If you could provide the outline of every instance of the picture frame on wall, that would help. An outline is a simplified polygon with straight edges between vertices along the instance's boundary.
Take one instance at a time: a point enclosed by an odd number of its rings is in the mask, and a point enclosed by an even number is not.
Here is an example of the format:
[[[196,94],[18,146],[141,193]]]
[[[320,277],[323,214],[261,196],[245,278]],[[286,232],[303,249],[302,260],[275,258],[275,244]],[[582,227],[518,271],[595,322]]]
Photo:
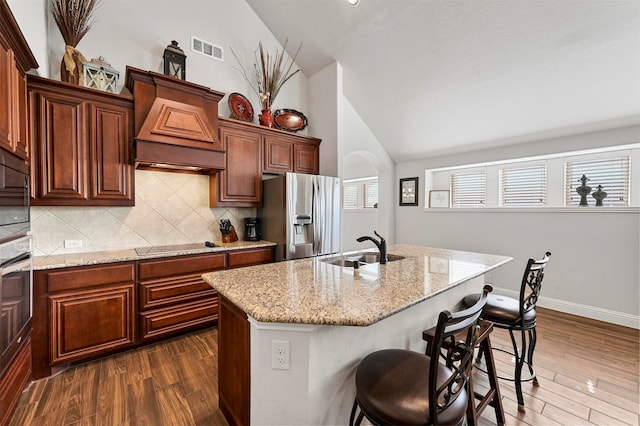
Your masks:
[[[418,206],[418,177],[413,177],[411,178],[404,178],[400,179],[400,195],[399,206]]]
[[[429,190],[429,208],[450,208],[450,190]]]

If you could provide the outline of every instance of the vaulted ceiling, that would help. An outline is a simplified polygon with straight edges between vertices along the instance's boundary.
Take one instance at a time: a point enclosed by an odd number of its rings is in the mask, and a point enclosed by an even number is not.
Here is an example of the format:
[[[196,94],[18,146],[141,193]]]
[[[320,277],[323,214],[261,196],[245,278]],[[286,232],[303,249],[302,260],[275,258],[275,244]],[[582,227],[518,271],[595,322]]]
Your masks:
[[[480,148],[504,145],[551,137],[640,123],[640,2],[623,0],[361,0],[356,8],[343,0],[246,0],[252,8],[282,44],[288,37],[290,46],[303,45],[296,63],[308,77],[335,61],[343,67],[345,96],[390,155],[397,161]]]

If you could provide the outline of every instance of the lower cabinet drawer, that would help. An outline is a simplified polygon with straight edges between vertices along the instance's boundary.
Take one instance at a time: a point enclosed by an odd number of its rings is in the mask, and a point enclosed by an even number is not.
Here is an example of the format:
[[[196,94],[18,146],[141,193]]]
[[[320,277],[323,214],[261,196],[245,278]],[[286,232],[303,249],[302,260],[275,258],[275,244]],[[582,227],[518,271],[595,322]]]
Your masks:
[[[268,247],[266,248],[260,248],[234,251],[230,251],[228,254],[229,260],[228,267],[233,268],[269,263],[274,261],[274,247]]]
[[[140,313],[140,342],[154,340],[163,337],[214,323],[218,317],[218,306],[217,297],[207,297],[207,299],[165,308],[157,309]]]
[[[139,288],[140,310],[145,310],[159,308],[164,305],[180,303],[195,299],[212,298],[216,298],[217,292],[202,279],[200,274],[191,276],[183,276],[175,278],[155,281],[141,282]]]

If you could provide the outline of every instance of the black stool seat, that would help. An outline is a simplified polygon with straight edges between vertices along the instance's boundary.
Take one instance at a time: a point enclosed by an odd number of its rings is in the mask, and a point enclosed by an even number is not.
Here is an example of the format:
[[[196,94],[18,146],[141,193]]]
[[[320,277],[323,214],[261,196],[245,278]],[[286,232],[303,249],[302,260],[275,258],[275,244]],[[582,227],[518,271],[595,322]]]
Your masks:
[[[370,354],[362,360],[356,374],[356,388],[358,392],[356,397],[362,409],[367,412],[367,416],[383,420],[379,422],[398,425],[407,425],[432,424],[429,414],[429,392],[428,383],[430,364],[430,358],[420,353],[406,350],[389,349],[375,352]],[[464,389],[453,404],[438,414],[438,422],[442,424],[457,424],[465,416],[468,397]],[[439,387],[452,375],[451,371],[442,364],[438,364],[437,382]]]
[[[520,319],[520,304],[518,300],[510,297],[493,294],[489,294],[487,301],[482,313],[482,318],[491,322],[509,325],[515,324]],[[467,295],[463,300],[464,306],[471,306],[475,304],[481,295],[479,294]],[[536,313],[535,308],[524,313],[524,323],[535,323],[536,319]]]

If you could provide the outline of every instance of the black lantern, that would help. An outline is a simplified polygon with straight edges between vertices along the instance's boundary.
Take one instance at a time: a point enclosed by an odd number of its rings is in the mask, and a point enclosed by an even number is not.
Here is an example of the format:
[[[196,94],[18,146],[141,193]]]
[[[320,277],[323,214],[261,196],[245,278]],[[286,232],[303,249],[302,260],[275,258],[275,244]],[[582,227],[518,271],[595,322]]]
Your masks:
[[[164,62],[164,74],[184,80],[186,76],[186,56],[181,48],[178,47],[178,41],[172,40],[170,45],[165,48],[163,56]]]

